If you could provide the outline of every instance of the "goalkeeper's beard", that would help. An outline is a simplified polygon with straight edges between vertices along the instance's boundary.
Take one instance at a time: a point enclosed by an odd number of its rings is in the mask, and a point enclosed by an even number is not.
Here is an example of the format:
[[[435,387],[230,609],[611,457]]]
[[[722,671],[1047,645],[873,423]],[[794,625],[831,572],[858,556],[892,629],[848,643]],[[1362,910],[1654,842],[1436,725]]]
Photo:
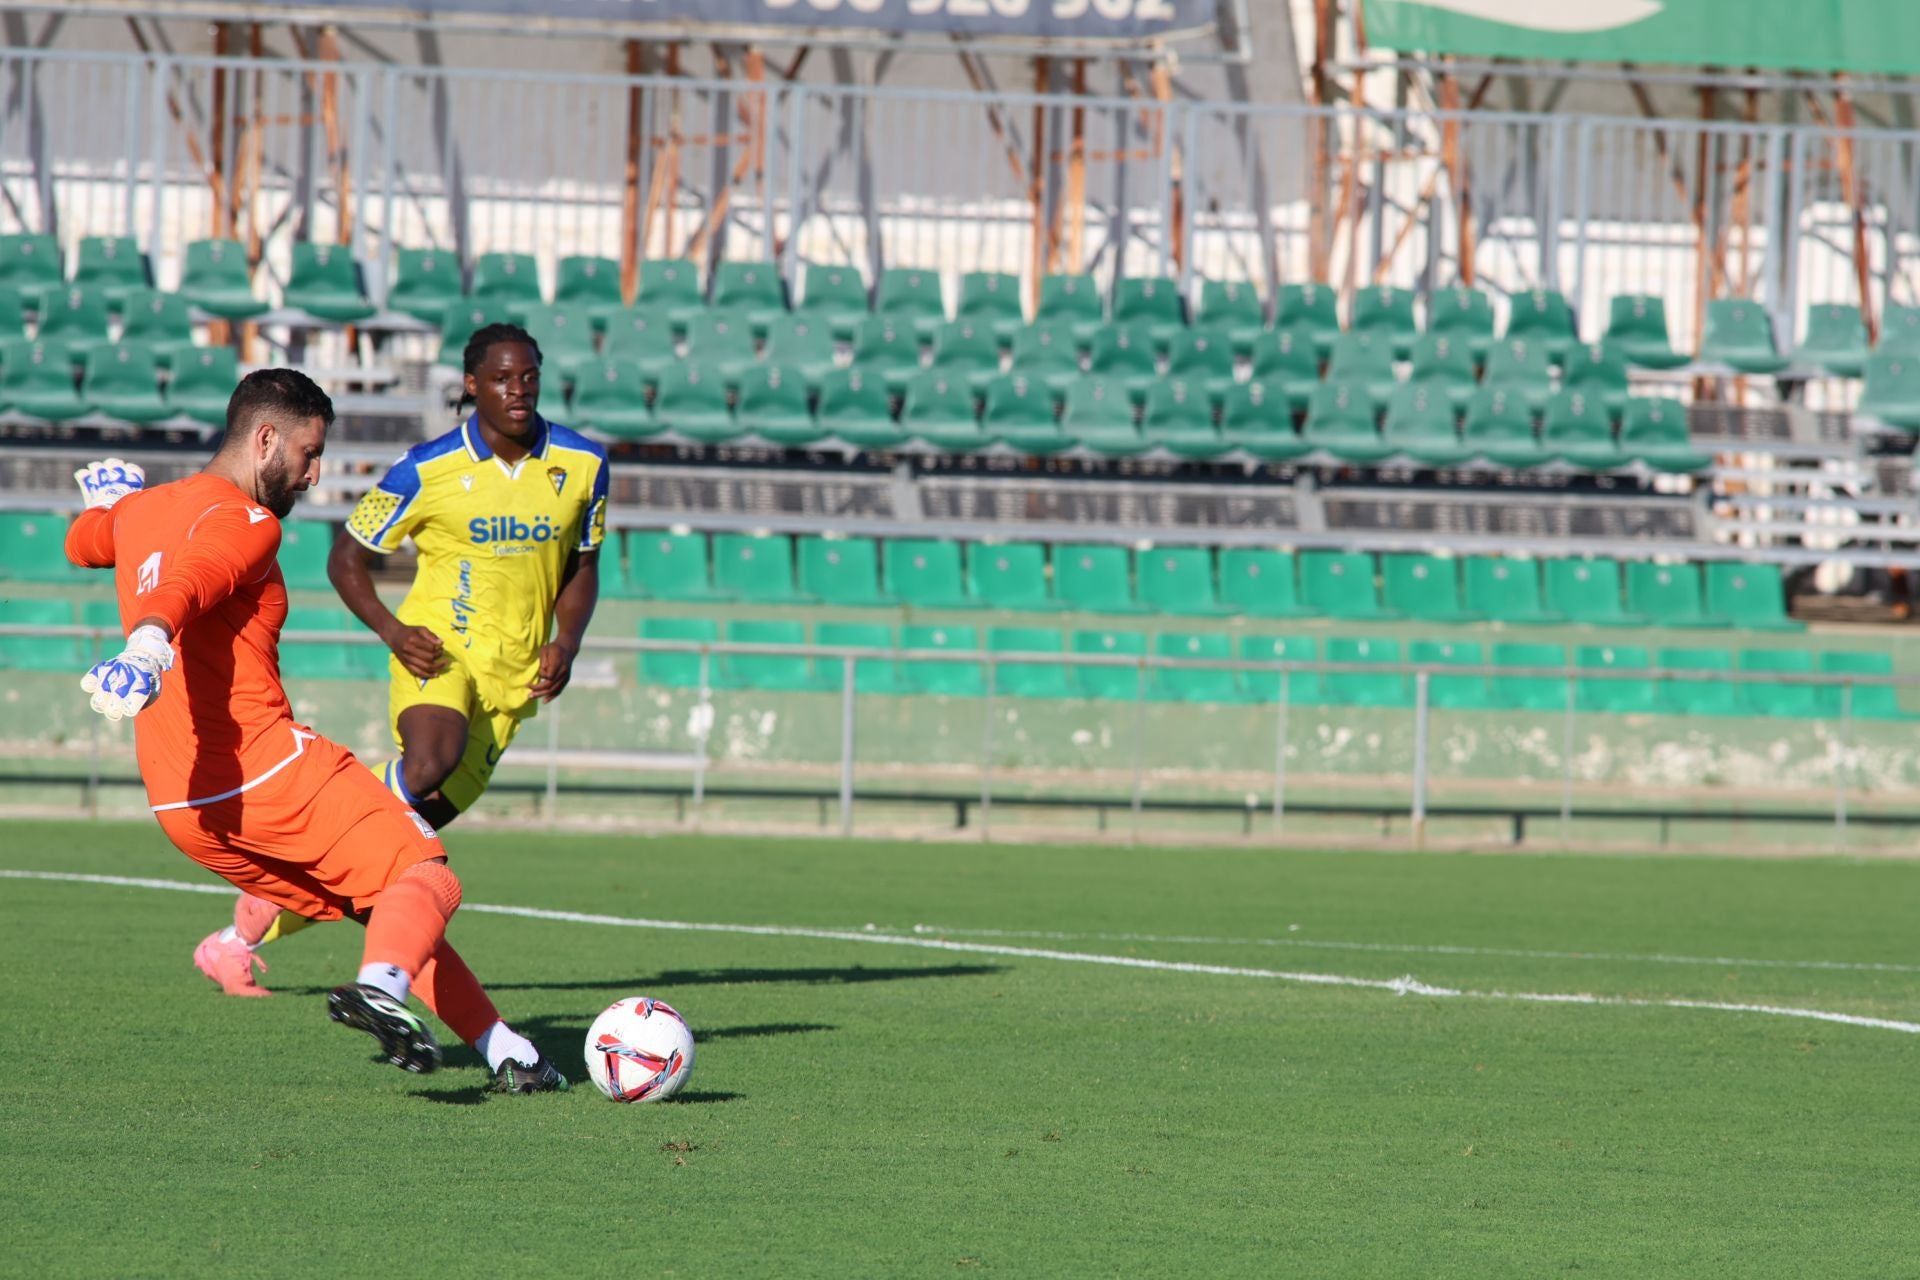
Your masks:
[[[277,452],[261,466],[256,475],[257,500],[279,519],[286,519],[295,504],[298,491],[292,480],[291,471],[283,452]]]

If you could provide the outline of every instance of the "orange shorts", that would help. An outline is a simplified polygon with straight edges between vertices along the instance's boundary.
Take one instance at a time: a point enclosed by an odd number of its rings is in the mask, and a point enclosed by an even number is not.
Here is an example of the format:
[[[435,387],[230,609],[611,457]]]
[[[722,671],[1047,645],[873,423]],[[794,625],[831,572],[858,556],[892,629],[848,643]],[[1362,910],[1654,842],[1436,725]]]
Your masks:
[[[202,806],[156,811],[164,831],[183,853],[238,888],[314,921],[334,920],[364,912],[411,865],[446,856],[437,834],[344,747],[317,736],[294,762],[259,787]]]

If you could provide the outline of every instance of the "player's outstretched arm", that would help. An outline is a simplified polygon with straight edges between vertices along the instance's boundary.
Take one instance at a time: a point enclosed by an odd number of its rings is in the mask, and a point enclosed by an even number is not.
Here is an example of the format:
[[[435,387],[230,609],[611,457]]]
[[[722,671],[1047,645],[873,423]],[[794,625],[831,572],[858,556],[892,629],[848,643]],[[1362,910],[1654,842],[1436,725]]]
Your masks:
[[[83,494],[84,509],[70,525],[65,540],[65,551],[70,561],[85,568],[109,568],[115,565],[111,516],[106,513],[121,499],[144,488],[144,472],[140,465],[112,457],[90,463],[74,471],[73,475]]]
[[[450,660],[439,637],[428,628],[404,624],[380,599],[372,580],[371,567],[377,554],[344,533],[335,540],[328,557],[328,576],[342,601],[355,616],[381,639],[413,676],[425,680],[441,673]]]
[[[597,602],[599,551],[577,551],[569,561],[568,572],[555,603],[556,633],[553,641],[542,647],[538,672],[530,690],[533,697],[548,702],[559,695],[570,681],[572,665],[578,653]]]

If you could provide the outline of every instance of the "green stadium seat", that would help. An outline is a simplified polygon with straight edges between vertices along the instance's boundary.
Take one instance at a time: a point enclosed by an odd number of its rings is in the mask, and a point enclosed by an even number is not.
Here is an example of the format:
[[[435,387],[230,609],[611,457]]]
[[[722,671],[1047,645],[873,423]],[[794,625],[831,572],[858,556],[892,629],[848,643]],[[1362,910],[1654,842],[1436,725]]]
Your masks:
[[[881,273],[874,305],[875,316],[905,328],[920,341],[929,340],[934,329],[947,320],[940,275],[936,272],[915,268],[885,268]]]
[[[1057,273],[1044,275],[1041,279],[1034,323],[1066,324],[1082,345],[1089,345],[1097,332],[1106,326],[1105,308],[1097,285],[1092,276],[1086,274]]]
[[[726,261],[715,266],[712,282],[710,306],[716,312],[744,315],[754,335],[765,334],[774,321],[788,314],[786,290],[778,265],[772,261],[754,262]]]
[[[1011,372],[1044,384],[1056,393],[1064,393],[1066,387],[1082,376],[1078,345],[1069,326],[1062,324],[1037,324],[1013,330]]]
[[[1496,706],[1517,710],[1557,711],[1566,708],[1569,686],[1567,677],[1522,675],[1500,672],[1493,677],[1492,694]],[[1508,642],[1496,644],[1492,651],[1493,666],[1504,668],[1565,668],[1568,655],[1562,646],[1553,644]]]
[[[1629,370],[1626,362],[1618,351],[1603,343],[1580,345],[1570,349],[1563,360],[1562,390],[1582,392],[1601,401],[1612,415],[1618,416],[1626,404],[1629,393]]]
[[[1741,682],[1739,686],[1742,698],[1749,713],[1771,717],[1816,718],[1822,715],[1821,689],[1817,685],[1764,682]],[[1800,649],[1741,650],[1736,661],[1741,672],[1802,676],[1816,674],[1813,655]]]
[[[1321,356],[1318,352],[1315,335],[1305,328],[1281,328],[1259,336],[1253,348],[1251,362],[1251,378],[1283,393],[1289,410],[1296,412],[1305,411],[1314,390],[1321,384],[1320,371]]]
[[[1410,384],[1442,397],[1453,406],[1463,406],[1478,388],[1478,361],[1484,350],[1477,354],[1462,338],[1446,334],[1427,334],[1414,341],[1411,357]]]
[[[1337,292],[1332,288],[1322,284],[1308,283],[1282,286],[1277,297],[1274,329],[1278,331],[1299,328],[1308,335],[1317,359],[1324,360],[1332,348],[1335,339],[1341,331],[1337,308]]]
[[[58,243],[54,236],[35,233],[16,233],[0,236],[0,306],[16,303],[21,311],[37,308],[44,290],[62,286],[64,275]],[[0,311],[0,323],[10,327],[18,322],[18,315]]]
[[[921,341],[910,317],[876,316],[861,322],[855,338],[852,360],[852,366],[881,377],[889,390],[899,390],[921,372]]]
[[[64,544],[69,521],[66,516],[40,512],[0,511],[0,576],[21,581],[49,583],[69,583],[90,580],[105,584],[108,576],[98,571],[80,569],[66,558]]]
[[[1311,447],[1343,461],[1365,464],[1383,460],[1396,450],[1381,437],[1375,421],[1376,413],[1371,395],[1364,385],[1327,383],[1316,388],[1310,401],[1302,438]]]
[[[1215,331],[1195,330],[1176,335],[1170,347],[1166,378],[1183,381],[1205,390],[1217,400],[1236,381],[1233,349],[1225,335]]]
[[[36,342],[52,350],[62,350],[72,364],[80,364],[95,347],[109,342],[110,313],[105,293],[76,286],[48,290],[43,294],[37,310]]]
[[[838,688],[840,682],[836,674],[818,672],[809,657],[798,654],[723,653],[719,657],[717,683],[720,687],[778,692],[801,692]],[[733,620],[726,624],[726,637],[729,642],[745,644],[802,646],[807,644],[805,625],[797,621],[771,620]]]
[[[1324,673],[1322,678],[1325,700],[1329,705],[1371,707],[1406,707],[1412,705],[1412,681],[1402,672],[1335,671]],[[1332,638],[1326,642],[1324,660],[1331,664],[1397,664],[1400,660],[1399,645],[1389,638]]]
[[[1235,612],[1220,603],[1215,586],[1213,553],[1209,548],[1164,546],[1139,551],[1135,557],[1139,600],[1146,609],[1163,614],[1183,616],[1217,616]]]
[[[994,693],[1022,697],[1071,697],[1076,694],[1067,666],[1057,662],[995,660],[992,674]],[[988,631],[987,648],[991,654],[1059,654],[1064,652],[1064,642],[1059,632],[1045,628],[1017,627],[994,627]]]
[[[804,375],[773,362],[749,367],[740,380],[734,418],[741,430],[783,447],[805,448],[825,439],[829,432],[816,421],[811,410]]]
[[[1672,348],[1663,298],[1651,295],[1621,295],[1610,299],[1609,322],[1605,342],[1620,352],[1631,365],[1661,370],[1679,368],[1689,363],[1689,356]]]
[[[630,359],[609,358],[591,362],[578,372],[570,401],[570,408],[575,424],[618,438],[634,439],[656,434],[664,429],[648,407],[646,396],[646,377],[638,363]]]
[[[1326,383],[1365,387],[1376,411],[1383,408],[1395,388],[1399,385],[1394,366],[1394,354],[1391,335],[1383,331],[1356,332],[1339,335],[1334,341],[1326,372]]]
[[[1849,694],[1839,685],[1822,686],[1817,692],[1822,715],[1838,718],[1843,712],[1853,718],[1882,719],[1906,719],[1899,705],[1897,689],[1890,685],[1853,685]],[[1822,674],[1888,676],[1895,674],[1891,655],[1885,652],[1852,650],[1821,652],[1818,657],[1818,669]]]
[[[89,644],[85,639],[69,636],[7,636],[0,643],[0,670],[72,674],[88,665]],[[66,599],[0,599],[0,624],[31,626],[74,626],[72,607]]]
[[[827,320],[804,313],[776,317],[766,332],[761,358],[765,363],[782,365],[798,372],[810,389],[817,389],[828,374],[838,367],[833,329]]]
[[[1789,617],[1785,608],[1785,591],[1780,566],[1769,564],[1709,563],[1705,571],[1706,612],[1708,617],[1726,625],[1748,630],[1800,631],[1805,625]]]
[[[1428,706],[1435,709],[1464,710],[1481,710],[1494,706],[1490,685],[1486,676],[1475,673],[1450,673],[1432,670],[1428,675]],[[1480,645],[1470,642],[1415,640],[1409,644],[1408,659],[1409,663],[1437,667],[1482,665],[1484,661]]]
[[[1055,597],[1067,608],[1090,612],[1124,614],[1144,612],[1145,608],[1135,596],[1128,551],[1120,545],[1061,543],[1054,547],[1052,560]]]
[[[675,324],[668,309],[656,306],[642,306],[620,311],[607,317],[602,353],[606,358],[630,361],[639,369],[648,385],[655,385],[666,370],[679,362],[674,336]]]
[[[599,359],[595,341],[593,310],[576,304],[554,305],[534,304],[523,311],[522,324],[540,348],[544,369],[557,373],[561,379],[571,381],[578,378],[582,370]]]
[[[739,316],[728,313],[711,312],[692,319],[687,329],[685,358],[689,361],[698,361],[720,376],[729,386],[734,385],[758,359],[757,348],[748,322]]]
[[[962,453],[984,449],[995,441],[980,426],[974,395],[963,378],[952,378],[943,373],[930,371],[920,374],[908,383],[904,395],[900,421],[901,430],[908,436],[945,452]]]
[[[500,251],[480,254],[474,261],[471,295],[474,300],[505,309],[515,315],[544,301],[536,260],[532,254]]]
[[[1789,365],[1790,360],[1779,352],[1770,317],[1764,308],[1752,302],[1736,299],[1715,299],[1707,302],[1699,355],[1702,362],[1725,365],[1739,373],[1761,375],[1778,373]]]
[[[1065,396],[1060,428],[1075,444],[1106,456],[1126,456],[1143,452],[1148,444],[1136,425],[1134,408],[1125,384],[1090,375],[1070,385]]]
[[[671,432],[686,439],[707,443],[720,443],[744,434],[746,428],[733,417],[729,407],[725,380],[719,371],[705,362],[689,358],[666,367],[659,379],[652,407],[652,433]]]
[[[1023,453],[1042,456],[1060,452],[1073,446],[1075,441],[1063,431],[1057,419],[1055,395],[1045,384],[1015,373],[993,379],[983,389],[982,433]]]
[[[388,653],[382,646],[331,641],[283,640],[279,652],[282,674],[296,678],[353,680],[377,678],[386,674]],[[366,635],[363,625],[344,608],[293,606],[288,609],[284,630]]]
[[[1560,621],[1560,616],[1544,606],[1539,566],[1534,560],[1522,558],[1468,557],[1463,562],[1464,599],[1467,609],[1492,621],[1516,625],[1539,625]]]
[[[822,381],[816,413],[819,426],[831,435],[848,444],[864,450],[893,449],[910,442],[910,435],[893,419],[891,401],[881,380],[856,367],[832,371]]]
[[[1383,619],[1397,616],[1394,611],[1381,607],[1375,581],[1375,563],[1371,554],[1309,549],[1298,556],[1302,600],[1309,607],[1330,617],[1344,619]]]
[[[1081,696],[1094,699],[1116,701],[1133,701],[1144,695],[1142,668],[1137,664],[1122,665],[1088,664],[1072,667],[1072,678]],[[1111,630],[1081,630],[1073,633],[1069,649],[1075,654],[1121,657],[1143,657],[1148,653],[1147,636],[1136,632]]]
[[[555,305],[582,308],[599,320],[624,308],[621,284],[621,265],[616,259],[590,255],[566,255],[558,260],[553,300]]]
[[[1689,563],[1665,564],[1635,561],[1626,566],[1626,598],[1628,611],[1643,615],[1656,625],[1675,627],[1711,627],[1725,625],[1722,621],[1709,617],[1704,610],[1701,576],[1699,566]]]
[[[1062,607],[1050,587],[1045,546],[1035,543],[969,543],[966,548],[967,590],[969,595],[986,607],[1019,611],[1051,611]]]
[[[1575,706],[1582,711],[1625,714],[1650,714],[1659,710],[1659,700],[1653,679],[1601,678],[1586,676],[1575,678]],[[1574,649],[1574,664],[1580,671],[1645,671],[1652,665],[1649,651],[1642,646],[1581,645]]]
[[[455,254],[434,249],[396,248],[395,253],[395,276],[385,298],[386,309],[411,316],[425,323],[438,326],[450,305],[462,302],[464,293],[461,265]],[[244,268],[244,256],[236,251],[233,259]],[[182,293],[187,291],[183,280]]]
[[[1208,280],[1202,283],[1199,311],[1193,322],[1196,329],[1202,332],[1222,335],[1237,354],[1250,354],[1265,328],[1264,308],[1257,291],[1250,283]]]
[[[960,544],[952,541],[929,539],[897,539],[887,541],[882,548],[883,591],[909,607],[925,609],[962,609],[975,607],[977,603],[967,592]]]
[[[1284,700],[1290,705],[1318,705],[1323,699],[1320,673],[1313,671],[1248,669],[1241,672],[1242,687],[1249,701],[1272,703]],[[1317,647],[1313,637],[1305,635],[1278,636],[1262,635],[1246,635],[1241,637],[1239,648],[1242,660],[1258,663],[1312,663],[1316,661]]]
[[[1142,414],[1141,431],[1150,447],[1162,449],[1184,458],[1204,459],[1218,456],[1228,448],[1215,426],[1213,406],[1201,385],[1170,377],[1150,385]]]
[[[91,599],[81,602],[80,625],[105,629],[106,634],[98,639],[82,639],[77,642],[80,652],[80,661],[89,665],[102,660],[119,651],[123,642],[124,629],[118,603],[114,600]]]
[[[1493,344],[1495,329],[1495,315],[1491,298],[1480,290],[1462,287],[1455,287],[1430,293],[1427,300],[1427,334],[1432,337],[1443,337],[1463,346],[1478,360]]]
[[[1388,285],[1377,285],[1356,290],[1353,299],[1350,332],[1374,336],[1388,340],[1395,355],[1405,356],[1410,350],[1418,332],[1415,310],[1416,295],[1410,290]]]
[[[1620,433],[1620,448],[1622,453],[1657,470],[1675,473],[1692,473],[1712,466],[1712,457],[1693,448],[1689,434],[1686,405],[1677,399],[1661,397],[1632,397],[1627,403]]]
[[[979,662],[960,663],[922,659],[901,661],[900,670],[902,686],[914,692],[944,696],[979,697],[985,693],[984,669]],[[974,627],[930,624],[911,624],[901,627],[900,646],[903,650],[943,650],[979,652],[979,641]]]
[[[1881,316],[1880,334],[1876,349],[1880,353],[1889,355],[1898,354],[1920,357],[1920,306],[1889,303]]]
[[[1409,553],[1385,553],[1380,558],[1383,603],[1386,610],[1420,621],[1455,622],[1473,620],[1476,616],[1463,605],[1458,567],[1452,558]]]
[[[1513,296],[1510,301],[1509,316],[1504,336],[1506,340],[1524,340],[1544,348],[1553,363],[1560,363],[1579,341],[1577,320],[1566,298],[1556,291],[1537,290]]]
[[[701,658],[697,652],[643,651],[638,658],[638,673],[642,684],[674,689],[698,689],[701,684]],[[638,632],[641,639],[712,644],[720,639],[718,622],[707,618],[668,618],[648,617],[640,621]],[[719,657],[710,654],[707,665],[707,684],[711,687],[717,682]]]
[[[17,339],[0,345],[0,409],[50,421],[64,421],[82,416],[88,409],[75,388],[71,361],[62,346],[51,347],[35,341]]]
[[[1498,342],[1488,351],[1484,370],[1483,389],[1502,390],[1523,397],[1530,410],[1537,413],[1543,406],[1552,389],[1553,363],[1544,345],[1522,339],[1513,339]],[[1572,356],[1570,347],[1565,358]]]
[[[1562,390],[1548,399],[1543,419],[1540,446],[1543,453],[1588,471],[1603,471],[1626,465],[1631,459],[1615,445],[1613,423],[1600,397],[1578,390]]]
[[[1647,619],[1626,609],[1623,603],[1622,576],[1620,562],[1608,559],[1557,559],[1543,562],[1546,608],[1570,622],[1597,625],[1645,625]]]
[[[975,391],[1001,372],[1001,356],[999,339],[988,325],[977,325],[970,321],[955,321],[939,325],[934,331],[931,368],[936,372],[965,380]]]
[[[713,535],[713,576],[716,590],[748,603],[790,603],[805,599],[795,588],[792,540],[784,535],[757,535],[722,533]]]
[[[1245,452],[1263,461],[1282,462],[1294,460],[1312,451],[1315,446],[1302,438],[1295,429],[1292,410],[1285,394],[1256,379],[1227,389],[1221,408],[1221,439],[1224,447]]]
[[[1730,650],[1661,648],[1656,655],[1656,666],[1675,671],[1698,671],[1710,673],[1707,677],[1698,679],[1662,677],[1659,683],[1658,698],[1663,709],[1674,714],[1709,716],[1736,716],[1744,713],[1744,702],[1738,685],[1723,677],[1734,669]]]
[[[808,536],[797,539],[799,591],[828,605],[869,607],[886,606],[898,603],[881,592],[879,574],[879,546],[873,539],[858,537],[834,538]]]
[[[1473,453],[1460,443],[1453,406],[1444,389],[1420,383],[1410,383],[1397,388],[1388,403],[1383,426],[1383,439],[1394,453],[1405,455],[1432,466],[1456,466],[1466,461]]]
[[[237,352],[229,347],[202,347],[183,354],[175,359],[165,391],[165,399],[170,413],[208,427],[224,428],[226,409],[239,378]]]
[[[628,567],[627,580],[642,598],[669,601],[706,601],[724,599],[727,594],[715,589],[711,579],[707,538],[702,533],[678,533],[666,530],[630,530],[626,536]]]
[[[697,266],[689,259],[644,260],[640,266],[635,306],[667,316],[674,328],[683,332],[706,307]]]
[[[359,266],[346,247],[296,239],[293,245],[291,272],[283,292],[283,306],[324,324],[349,325],[370,318],[378,310],[367,296]]]
[[[962,275],[955,319],[987,327],[1003,342],[1010,340],[1025,323],[1019,278],[1011,273],[984,271],[973,271]]]
[[[1805,368],[1819,368],[1834,376],[1853,378],[1861,375],[1868,352],[1866,327],[1859,307],[1851,304],[1816,304],[1808,308],[1805,336],[1793,354],[1793,364]]]
[[[131,290],[122,301],[123,322],[119,342],[141,344],[151,351],[160,367],[170,368],[175,355],[189,352],[196,346],[190,307],[183,297],[148,289]]]
[[[1154,349],[1165,351],[1187,328],[1186,310],[1177,281],[1167,277],[1122,276],[1115,281],[1112,302],[1112,321],[1114,325],[1139,330],[1146,335]]]
[[[117,311],[129,290],[151,288],[153,283],[147,258],[139,249],[135,238],[128,236],[88,236],[80,239],[71,281],[72,286],[104,294],[111,308]]]
[[[266,312],[270,307],[254,293],[245,245],[233,240],[201,240],[187,244],[182,275],[177,292],[193,306],[216,317],[229,320],[246,320]]]
[[[1230,547],[1221,550],[1219,568],[1221,601],[1230,611],[1262,618],[1293,618],[1314,616],[1315,611],[1300,600],[1293,553],[1268,548]]]
[[[802,296],[793,309],[795,317],[824,327],[833,338],[850,343],[861,323],[870,315],[869,297],[865,282],[858,269],[851,267],[809,265],[804,273]]]
[[[87,357],[80,396],[93,411],[121,421],[136,423],[155,422],[170,415],[161,394],[158,379],[159,367],[155,352],[144,343],[122,343],[97,346]]]
[[[1518,468],[1540,465],[1549,459],[1536,440],[1533,416],[1524,396],[1503,389],[1483,387],[1469,402],[1463,426],[1462,445],[1472,454],[1500,466]]]
[[[1189,703],[1232,704],[1245,701],[1236,671],[1230,668],[1155,668],[1150,673],[1148,696],[1155,700]],[[1154,652],[1158,657],[1188,661],[1231,661],[1234,656],[1231,636],[1223,633],[1195,633],[1161,632],[1154,640]]]
[[[1093,335],[1089,343],[1088,375],[1122,387],[1135,400],[1143,399],[1146,389],[1158,376],[1153,344],[1145,332],[1115,325],[1102,325]]]
[[[882,651],[893,651],[895,646],[891,627],[885,624],[855,622],[821,621],[815,625],[814,641],[819,646]],[[903,691],[898,671],[893,659],[861,658],[854,663],[855,691],[862,693],[893,694]],[[845,665],[843,657],[823,656],[816,660],[823,685],[837,691],[843,690],[845,681]]]
[[[474,333],[492,321],[495,315],[486,304],[476,304],[464,297],[449,304],[439,323],[440,335],[435,361],[436,365],[458,371],[464,369],[464,350]]]
[[[1864,365],[1863,386],[1855,411],[1856,426],[1865,420],[1908,433],[1920,432],[1920,350],[1912,353],[1876,351],[1867,357]]]
[[[327,569],[327,564],[336,536],[336,526],[326,521],[309,519],[290,519],[282,522],[282,538],[278,561],[288,588],[298,590],[332,591]],[[360,624],[355,620],[352,625],[357,630]]]

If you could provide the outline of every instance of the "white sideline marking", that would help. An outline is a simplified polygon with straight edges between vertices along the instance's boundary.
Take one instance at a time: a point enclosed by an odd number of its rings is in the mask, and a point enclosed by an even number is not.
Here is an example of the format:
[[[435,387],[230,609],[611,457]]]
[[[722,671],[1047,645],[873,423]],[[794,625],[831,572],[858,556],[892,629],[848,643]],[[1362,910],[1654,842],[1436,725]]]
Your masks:
[[[1668,998],[1637,998],[1578,993],[1483,991],[1432,986],[1410,975],[1388,980],[1341,975],[1171,961],[874,932],[777,925],[757,925],[660,920],[470,902],[462,907],[464,911],[556,922],[669,931],[800,938],[1078,963],[1164,972],[1267,979],[1309,985],[1381,990],[1401,995],[1630,1008],[1660,1008],[1760,1014],[1919,1034],[1918,1023],[1806,1008]],[[230,887],[159,879],[0,869],[0,878],[24,879],[230,895]]]

